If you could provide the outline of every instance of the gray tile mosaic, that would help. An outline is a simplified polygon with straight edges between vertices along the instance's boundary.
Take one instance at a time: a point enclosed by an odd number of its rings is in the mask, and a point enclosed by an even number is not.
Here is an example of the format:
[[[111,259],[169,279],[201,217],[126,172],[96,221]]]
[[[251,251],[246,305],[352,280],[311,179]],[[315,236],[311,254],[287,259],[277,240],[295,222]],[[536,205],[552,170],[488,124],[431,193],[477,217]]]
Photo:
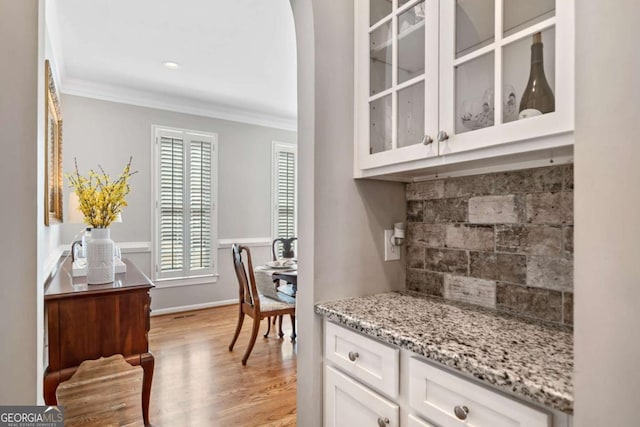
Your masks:
[[[444,297],[450,299],[488,307],[495,308],[496,302],[496,282],[477,278],[451,275],[452,274],[445,274],[444,279]]]
[[[429,248],[425,248],[425,261],[424,268],[427,270],[439,272],[446,272],[464,275],[468,275],[468,255],[466,251],[462,250],[434,249]]]
[[[493,251],[495,246],[494,227],[490,225],[448,224],[446,225],[445,246],[449,248],[458,248],[471,250],[488,251]]]
[[[560,256],[562,248],[562,227],[557,225],[533,225],[510,224],[496,226],[496,250],[502,252],[510,252],[534,255]]]
[[[518,223],[522,215],[522,207],[520,199],[515,195],[500,195],[496,196],[485,196],[473,197],[469,199],[469,223],[487,224],[510,223]]]
[[[453,178],[448,179],[444,181],[444,197],[449,198],[471,196],[490,195],[493,191],[494,176],[489,174],[489,175],[472,176]]]
[[[572,320],[573,258],[573,165],[566,164],[531,169],[443,179],[407,185],[407,268],[423,273],[412,272],[411,279],[407,278],[407,286],[418,292],[434,294],[441,291],[445,298],[470,302],[479,305],[491,306],[487,291],[498,280],[498,285],[494,294],[499,309],[552,321],[570,324]],[[420,279],[425,281],[421,288]]]
[[[453,198],[449,199],[430,200],[424,202],[424,214],[423,218],[424,222],[429,223],[467,222],[468,216],[468,198]]]
[[[434,181],[427,181],[408,184],[406,187],[406,200],[425,200],[442,198],[444,193],[444,180],[436,180]]]
[[[531,256],[527,260],[527,285],[535,287],[565,291],[571,291],[573,282],[573,264],[571,260],[553,257]]]
[[[480,278],[492,280],[496,280],[514,283],[525,284],[527,280],[527,268],[526,257],[523,255],[500,253],[470,252],[470,276]]]
[[[517,313],[528,316],[549,321],[562,322],[562,292],[546,289],[534,288],[498,282],[496,289],[496,308]]]
[[[438,296],[442,297],[444,293],[444,280],[443,273],[437,273],[409,268],[406,273],[407,289],[418,292],[434,296]]]

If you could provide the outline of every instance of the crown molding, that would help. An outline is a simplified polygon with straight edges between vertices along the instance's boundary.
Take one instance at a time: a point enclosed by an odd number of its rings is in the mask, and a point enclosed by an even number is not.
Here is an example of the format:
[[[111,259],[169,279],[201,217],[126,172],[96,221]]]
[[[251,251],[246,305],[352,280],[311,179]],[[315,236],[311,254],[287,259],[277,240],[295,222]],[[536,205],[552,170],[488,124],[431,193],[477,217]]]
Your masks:
[[[267,114],[250,110],[164,94],[157,93],[135,89],[124,88],[119,86],[93,82],[81,79],[63,77],[61,92],[65,94],[101,100],[169,111],[226,120],[243,123],[291,131],[297,131],[297,119],[295,118]]]

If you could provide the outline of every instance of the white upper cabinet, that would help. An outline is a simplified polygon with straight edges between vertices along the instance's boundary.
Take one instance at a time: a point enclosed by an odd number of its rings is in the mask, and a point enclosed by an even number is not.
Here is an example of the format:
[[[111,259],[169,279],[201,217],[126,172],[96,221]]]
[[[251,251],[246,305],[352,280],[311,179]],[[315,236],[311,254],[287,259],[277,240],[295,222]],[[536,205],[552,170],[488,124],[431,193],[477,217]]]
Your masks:
[[[475,167],[482,167],[483,159],[517,155],[546,152],[559,147],[570,147],[573,143],[574,45],[573,0],[355,0],[356,11],[355,34],[355,127],[355,177],[363,177],[387,175],[426,176],[446,164],[449,171],[455,170],[455,165],[476,161]]]

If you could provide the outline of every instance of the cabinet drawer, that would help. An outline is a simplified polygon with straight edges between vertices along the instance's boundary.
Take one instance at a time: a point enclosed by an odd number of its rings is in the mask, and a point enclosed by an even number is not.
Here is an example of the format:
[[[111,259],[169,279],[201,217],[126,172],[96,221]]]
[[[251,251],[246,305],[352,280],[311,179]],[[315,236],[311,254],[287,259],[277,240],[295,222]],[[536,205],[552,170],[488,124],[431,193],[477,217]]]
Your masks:
[[[393,403],[361,384],[329,366],[325,366],[325,373],[324,422],[325,427],[383,426],[388,427],[399,427],[399,406]]]
[[[426,418],[443,426],[504,427],[551,427],[551,421],[550,414],[513,400],[479,385],[414,358],[409,361],[410,391],[410,406]],[[455,412],[457,406],[460,417],[465,420],[459,419]],[[465,418],[464,409],[468,411]]]
[[[435,426],[413,415],[409,415],[408,418],[408,427],[435,427]]]
[[[397,398],[399,390],[399,349],[378,342],[330,322],[325,322],[325,358],[351,375],[392,398]]]

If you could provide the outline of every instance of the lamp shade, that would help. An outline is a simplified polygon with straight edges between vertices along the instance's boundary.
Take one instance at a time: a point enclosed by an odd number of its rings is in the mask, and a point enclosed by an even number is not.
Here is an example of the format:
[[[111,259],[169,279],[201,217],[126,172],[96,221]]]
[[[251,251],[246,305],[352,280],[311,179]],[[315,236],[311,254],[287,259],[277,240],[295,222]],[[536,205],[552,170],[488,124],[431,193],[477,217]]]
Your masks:
[[[75,192],[69,192],[69,206],[68,210],[69,214],[69,223],[84,223],[84,216],[80,209],[80,204],[78,196]]]

